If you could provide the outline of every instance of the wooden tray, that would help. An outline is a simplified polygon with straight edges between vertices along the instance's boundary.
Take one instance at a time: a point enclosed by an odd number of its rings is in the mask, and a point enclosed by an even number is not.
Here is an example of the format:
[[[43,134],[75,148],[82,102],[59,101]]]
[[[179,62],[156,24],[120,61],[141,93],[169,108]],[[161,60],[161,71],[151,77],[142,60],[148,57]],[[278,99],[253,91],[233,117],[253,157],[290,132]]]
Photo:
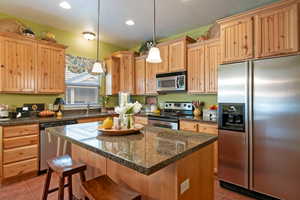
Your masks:
[[[98,130],[102,132],[104,135],[117,136],[127,135],[132,134],[139,133],[142,128],[143,130],[143,126],[141,125],[137,125],[139,126],[135,126],[135,128],[131,129],[122,129],[118,130],[114,129],[106,129],[99,127],[98,126]]]

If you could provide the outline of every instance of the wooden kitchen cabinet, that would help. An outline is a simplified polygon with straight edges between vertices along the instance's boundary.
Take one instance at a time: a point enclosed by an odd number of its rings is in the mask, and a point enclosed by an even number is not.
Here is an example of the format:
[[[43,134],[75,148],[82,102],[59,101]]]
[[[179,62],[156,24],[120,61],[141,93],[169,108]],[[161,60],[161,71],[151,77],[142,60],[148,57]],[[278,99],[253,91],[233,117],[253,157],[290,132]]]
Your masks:
[[[24,175],[27,175],[28,173],[32,173],[36,174],[38,170],[39,154],[39,124],[29,124],[31,125],[26,125],[8,126],[0,127],[0,179],[2,183],[6,181],[11,178],[20,178]]]
[[[158,73],[168,73],[169,71],[169,45],[157,45],[158,49],[159,48],[162,61],[162,62],[158,64],[157,74]]]
[[[26,39],[20,38],[16,38],[6,37],[0,36],[0,88],[0,92],[15,93],[34,93],[35,89],[36,77],[36,71],[37,67],[36,63],[37,45],[34,41]]]
[[[188,93],[217,93],[217,82],[218,76],[217,78],[218,67],[220,63],[220,44],[219,39],[212,39],[203,42],[199,42],[194,44],[188,45],[188,69],[187,67],[188,75]]]
[[[219,40],[211,40],[213,41],[209,41],[205,46],[205,92],[208,93],[217,93],[218,85],[217,81],[218,79],[218,69],[219,65],[221,62],[220,43]]]
[[[120,59],[112,57],[109,58],[105,60],[106,66],[106,95],[114,95],[119,93],[120,89]]]
[[[54,43],[34,39],[26,37],[13,33],[0,33],[0,92],[5,93],[34,93],[41,94],[45,93],[49,94],[56,93],[64,93],[65,89],[65,77],[64,79],[65,71],[65,50],[66,46]]]
[[[278,8],[271,9],[265,10],[259,13],[255,17],[255,42],[256,46],[255,50],[255,54],[257,58],[297,52],[299,49],[299,27],[298,16],[299,16],[297,3],[294,3],[290,5],[285,5]]]
[[[182,71],[186,70],[186,42],[183,40],[181,40],[170,44],[169,47],[169,71],[172,72]]]
[[[180,130],[187,131],[191,131],[201,133],[205,133],[218,135],[218,129],[217,124],[210,123],[204,122],[188,121],[180,120]],[[218,169],[218,144],[217,140],[214,144],[214,171],[217,175]]]
[[[254,57],[253,49],[253,45],[254,41],[253,34],[254,29],[253,16],[246,16],[242,18],[233,19],[225,22],[221,22],[220,25],[221,31],[220,35],[221,45],[221,63],[227,63],[249,59]]]
[[[65,47],[51,46],[50,45],[38,44],[38,56],[37,61],[38,59],[37,77],[38,81],[37,88],[37,92],[40,93],[64,93],[65,91]]]
[[[134,75],[135,77],[134,68],[134,53],[130,51],[121,51],[117,52],[114,52],[112,56],[120,59],[120,91],[123,92],[127,92],[133,94],[134,94],[134,88],[135,84]]]
[[[159,64],[151,63],[146,62],[146,94],[157,94],[156,81],[156,76],[158,65]]]
[[[188,77],[188,92],[191,93],[204,93],[205,91],[205,46],[203,45],[196,45],[198,46],[188,47],[188,65],[187,69]]]
[[[140,56],[142,57],[136,57],[135,60],[135,94],[138,95],[144,95],[146,92],[146,57],[144,56]]]

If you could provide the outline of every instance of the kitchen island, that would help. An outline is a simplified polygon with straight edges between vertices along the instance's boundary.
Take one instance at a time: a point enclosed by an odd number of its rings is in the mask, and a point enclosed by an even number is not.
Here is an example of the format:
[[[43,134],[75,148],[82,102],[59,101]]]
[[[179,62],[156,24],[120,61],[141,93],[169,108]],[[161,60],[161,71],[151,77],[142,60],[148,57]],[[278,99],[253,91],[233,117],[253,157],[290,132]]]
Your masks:
[[[62,137],[72,143],[72,155],[73,159],[84,163],[88,165],[87,178],[93,178],[105,174],[119,184],[123,184],[141,193],[144,199],[159,200],[213,200],[213,182],[214,177],[213,170],[213,143],[218,138],[214,135],[182,131],[177,131],[166,129],[147,126],[139,134],[124,136],[106,136],[96,129],[101,123],[95,122],[57,127],[46,129],[46,133]],[[78,186],[75,191],[76,197],[82,197]],[[75,177],[73,181],[78,183],[80,177]]]

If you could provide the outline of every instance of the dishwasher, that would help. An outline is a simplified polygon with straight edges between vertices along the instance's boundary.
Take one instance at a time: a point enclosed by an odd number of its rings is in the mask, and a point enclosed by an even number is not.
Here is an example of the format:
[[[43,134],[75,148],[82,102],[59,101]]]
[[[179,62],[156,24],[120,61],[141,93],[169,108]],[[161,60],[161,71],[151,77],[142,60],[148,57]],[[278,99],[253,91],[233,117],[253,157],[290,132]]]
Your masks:
[[[47,160],[54,158],[54,157],[59,156],[65,154],[70,154],[71,152],[71,146],[69,142],[60,137],[52,135],[46,133],[45,129],[47,128],[61,126],[76,124],[77,124],[77,120],[61,120],[63,121],[48,122],[40,123],[40,149],[39,168],[39,172],[42,173],[46,171],[48,167],[47,164]]]

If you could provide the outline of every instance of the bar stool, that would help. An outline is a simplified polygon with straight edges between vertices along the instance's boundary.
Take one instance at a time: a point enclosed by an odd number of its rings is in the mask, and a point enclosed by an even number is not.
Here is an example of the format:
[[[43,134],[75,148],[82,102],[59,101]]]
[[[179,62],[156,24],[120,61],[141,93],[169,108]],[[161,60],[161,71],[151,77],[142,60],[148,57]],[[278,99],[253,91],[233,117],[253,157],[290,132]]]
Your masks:
[[[72,158],[68,155],[64,155],[47,161],[48,166],[48,170],[46,180],[44,186],[43,196],[42,198],[43,200],[47,200],[48,194],[54,192],[58,190],[58,200],[64,200],[64,187],[68,187],[69,196],[69,200],[73,200],[72,185],[72,175],[79,173],[80,173],[80,178],[82,182],[85,181],[85,177],[84,172],[86,169],[86,165],[72,160]],[[59,186],[60,187],[49,190],[50,183],[52,174],[53,172],[58,174],[59,176]],[[68,180],[68,182],[65,186],[65,180],[66,176]]]
[[[105,175],[104,175],[88,181],[86,181],[82,182],[81,187],[82,190],[85,196],[85,199],[94,200],[141,200],[141,195],[138,193],[134,191],[124,187],[117,184],[107,176]]]

